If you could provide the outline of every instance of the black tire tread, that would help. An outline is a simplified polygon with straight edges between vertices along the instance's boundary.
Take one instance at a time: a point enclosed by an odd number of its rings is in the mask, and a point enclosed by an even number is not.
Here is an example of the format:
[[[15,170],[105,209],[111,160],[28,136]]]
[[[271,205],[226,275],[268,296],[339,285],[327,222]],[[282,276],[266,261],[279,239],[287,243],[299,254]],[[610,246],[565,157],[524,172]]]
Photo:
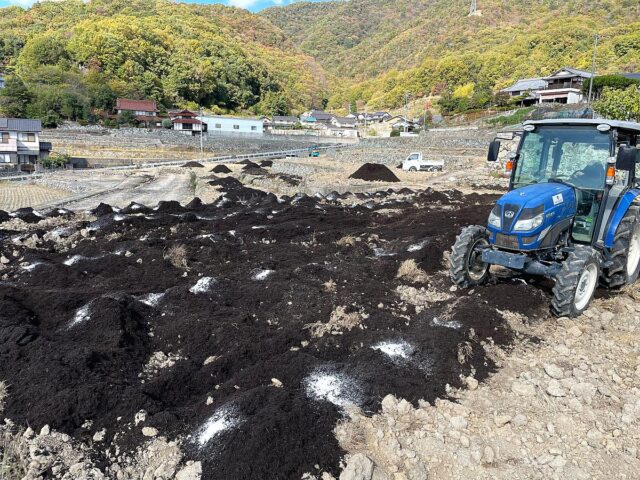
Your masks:
[[[601,280],[602,285],[608,288],[614,288],[623,286],[629,282],[626,272],[627,255],[630,241],[634,226],[639,220],[640,207],[632,206],[626,212],[615,233],[613,246],[608,252],[614,264],[602,271]]]
[[[466,272],[466,255],[471,244],[480,236],[486,236],[486,230],[484,226],[472,225],[464,228],[457,237],[452,249],[449,259],[450,271],[450,277],[453,283],[463,288],[467,288],[473,286],[467,277]]]
[[[553,290],[553,298],[551,304],[551,309],[554,314],[559,317],[565,316],[570,317],[574,317],[581,314],[574,309],[574,296],[581,273],[589,263],[594,262],[599,266],[598,253],[591,247],[579,245],[574,247],[574,250],[569,253],[566,259],[563,263],[560,271],[556,277],[556,281]]]

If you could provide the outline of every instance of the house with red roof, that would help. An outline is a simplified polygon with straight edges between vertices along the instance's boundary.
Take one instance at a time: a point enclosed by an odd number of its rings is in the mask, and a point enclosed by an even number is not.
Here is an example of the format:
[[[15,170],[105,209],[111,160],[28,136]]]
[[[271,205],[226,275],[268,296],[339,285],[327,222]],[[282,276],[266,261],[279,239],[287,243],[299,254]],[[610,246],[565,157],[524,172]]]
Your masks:
[[[116,99],[116,105],[115,109],[117,114],[120,115],[125,112],[131,112],[133,116],[140,124],[149,128],[158,128],[162,127],[162,123],[163,117],[159,116],[157,105],[155,101],[151,100],[135,100],[120,98]]]
[[[172,129],[185,134],[194,136],[199,135],[203,132],[206,132],[206,124],[204,124],[197,118],[197,114],[187,110],[179,110],[177,111],[170,111],[169,114],[172,124]]]

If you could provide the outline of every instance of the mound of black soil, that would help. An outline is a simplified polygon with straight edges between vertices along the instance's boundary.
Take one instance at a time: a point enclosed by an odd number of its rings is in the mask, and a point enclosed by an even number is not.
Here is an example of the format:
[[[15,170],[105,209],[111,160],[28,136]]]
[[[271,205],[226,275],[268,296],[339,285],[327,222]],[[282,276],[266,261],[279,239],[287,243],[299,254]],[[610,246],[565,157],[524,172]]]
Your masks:
[[[173,213],[171,214],[182,213],[187,210],[177,201],[173,200],[171,201],[160,201],[157,205],[155,210],[160,213]]]
[[[183,168],[204,168],[204,164],[203,166],[200,162],[194,161],[189,161],[182,165]]]
[[[262,167],[272,167],[273,165],[273,161],[271,160],[262,160],[259,165]]]
[[[0,223],[2,223],[10,220],[11,218],[11,217],[6,211],[0,210]]]
[[[230,173],[233,171],[226,166],[227,165],[221,164],[219,165],[217,165],[213,168],[210,171],[214,173]]]
[[[142,204],[135,202],[131,202],[129,205],[121,210],[121,213],[126,214],[147,214],[152,213],[152,209]]]
[[[204,205],[202,201],[199,197],[194,197],[194,199],[188,203],[185,207],[186,209],[194,211],[197,211],[202,209]]]
[[[47,217],[53,218],[62,217],[71,217],[75,215],[75,213],[67,209],[63,208],[56,208],[47,213]]]
[[[92,214],[98,217],[111,214],[114,213],[113,207],[107,204],[101,202],[97,207],[92,210],[91,211]]]
[[[348,178],[350,178],[368,181],[394,182],[398,182],[400,181],[396,175],[385,165],[373,163],[365,163]]]
[[[184,438],[185,457],[203,462],[203,479],[293,479],[320,468],[337,476],[342,452],[332,431],[344,415],[343,402],[354,402],[369,414],[378,411],[382,398],[390,392],[415,403],[447,396],[446,385],[462,387],[461,377],[473,371],[480,381],[497,368],[482,346],[489,341],[507,347],[514,336],[495,305],[532,317],[546,311],[544,292],[518,282],[501,281],[488,287],[452,292],[447,274],[441,272],[443,255],[463,225],[484,222],[495,197],[486,195],[469,204],[455,192],[448,192],[435,204],[433,191],[396,205],[403,215],[379,215],[391,198],[371,202],[370,208],[330,203],[302,194],[278,199],[272,194],[246,187],[232,177],[213,181],[224,193],[216,203],[187,205],[191,211],[180,216],[170,213],[177,205],[167,201],[150,217],[127,213],[120,221],[95,222],[94,239],[83,239],[68,252],[58,254],[50,243],[35,251],[16,246],[27,262],[41,264],[31,271],[10,264],[5,287],[0,292],[0,377],[11,386],[3,416],[38,430],[46,424],[89,442],[95,432],[106,428],[107,439],[94,455],[103,456],[106,449],[130,452],[147,441],[140,428],[151,425],[170,438]],[[401,261],[413,258],[429,275],[429,288],[451,295],[451,299],[432,303],[420,312],[398,295],[397,287],[408,283],[395,278]],[[336,306],[347,306],[347,312],[362,312],[365,328],[344,329],[341,335],[312,336],[309,324],[328,322]],[[186,247],[188,268],[178,268],[164,258],[174,244]],[[173,366],[157,369],[146,367],[155,351],[179,356]],[[388,357],[380,347],[389,343],[404,345],[406,358]],[[458,362],[459,345],[468,342],[471,348],[466,363]],[[210,421],[226,427],[210,438],[205,435]],[[134,414],[143,409],[149,413],[143,425],[133,425]],[[336,241],[348,235],[362,239],[351,246],[338,245]],[[339,284],[336,291],[327,291],[326,282]],[[88,419],[93,422],[90,428],[81,428]]]
[[[236,163],[239,163],[237,164],[250,165],[256,165],[255,163],[248,159],[244,159]]]
[[[13,212],[14,216],[27,223],[37,223],[41,221],[44,217],[41,216],[35,213],[33,208],[29,207],[24,207],[26,208],[21,208]]]
[[[253,169],[259,169],[260,167],[259,165],[255,163],[248,160],[239,163],[243,163],[246,165],[241,169],[244,171],[250,170]]]

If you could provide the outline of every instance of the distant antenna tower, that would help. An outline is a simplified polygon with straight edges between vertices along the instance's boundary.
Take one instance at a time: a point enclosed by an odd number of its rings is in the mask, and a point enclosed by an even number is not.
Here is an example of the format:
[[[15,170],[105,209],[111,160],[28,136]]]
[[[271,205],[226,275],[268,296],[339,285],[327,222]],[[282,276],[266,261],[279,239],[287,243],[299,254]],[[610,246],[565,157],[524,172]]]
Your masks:
[[[477,9],[477,0],[472,0],[471,3],[469,14],[469,16],[481,16],[482,14],[482,12],[481,11]]]

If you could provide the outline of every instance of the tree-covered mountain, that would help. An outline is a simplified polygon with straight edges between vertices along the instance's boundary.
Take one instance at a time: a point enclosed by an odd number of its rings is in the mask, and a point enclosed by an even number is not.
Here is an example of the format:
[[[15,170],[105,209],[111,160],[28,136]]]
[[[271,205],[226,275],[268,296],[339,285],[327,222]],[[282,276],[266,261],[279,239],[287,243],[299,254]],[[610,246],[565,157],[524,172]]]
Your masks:
[[[372,108],[398,106],[407,92],[415,98],[464,86],[477,90],[490,91],[508,84],[515,79],[549,74],[564,65],[590,70],[594,34],[598,32],[602,35],[598,53],[598,73],[640,70],[640,2],[633,0],[477,0],[481,15],[469,16],[470,0],[350,0],[324,3],[296,3],[263,11],[262,15],[284,31],[306,53],[312,56],[330,72],[349,80],[332,96],[331,105],[338,106],[363,100]]]
[[[324,70],[310,57],[302,53],[286,35],[266,19],[243,10],[216,5],[194,5],[161,0],[66,0],[38,3],[26,10],[18,7],[0,8],[0,67],[11,80],[10,87],[24,95],[27,102],[8,102],[14,107],[26,103],[26,114],[39,117],[85,118],[96,111],[109,109],[116,96],[155,99],[167,106],[178,105],[195,107],[199,104],[220,111],[243,111],[257,113],[283,113],[302,110],[312,104],[321,106],[327,87]]]

